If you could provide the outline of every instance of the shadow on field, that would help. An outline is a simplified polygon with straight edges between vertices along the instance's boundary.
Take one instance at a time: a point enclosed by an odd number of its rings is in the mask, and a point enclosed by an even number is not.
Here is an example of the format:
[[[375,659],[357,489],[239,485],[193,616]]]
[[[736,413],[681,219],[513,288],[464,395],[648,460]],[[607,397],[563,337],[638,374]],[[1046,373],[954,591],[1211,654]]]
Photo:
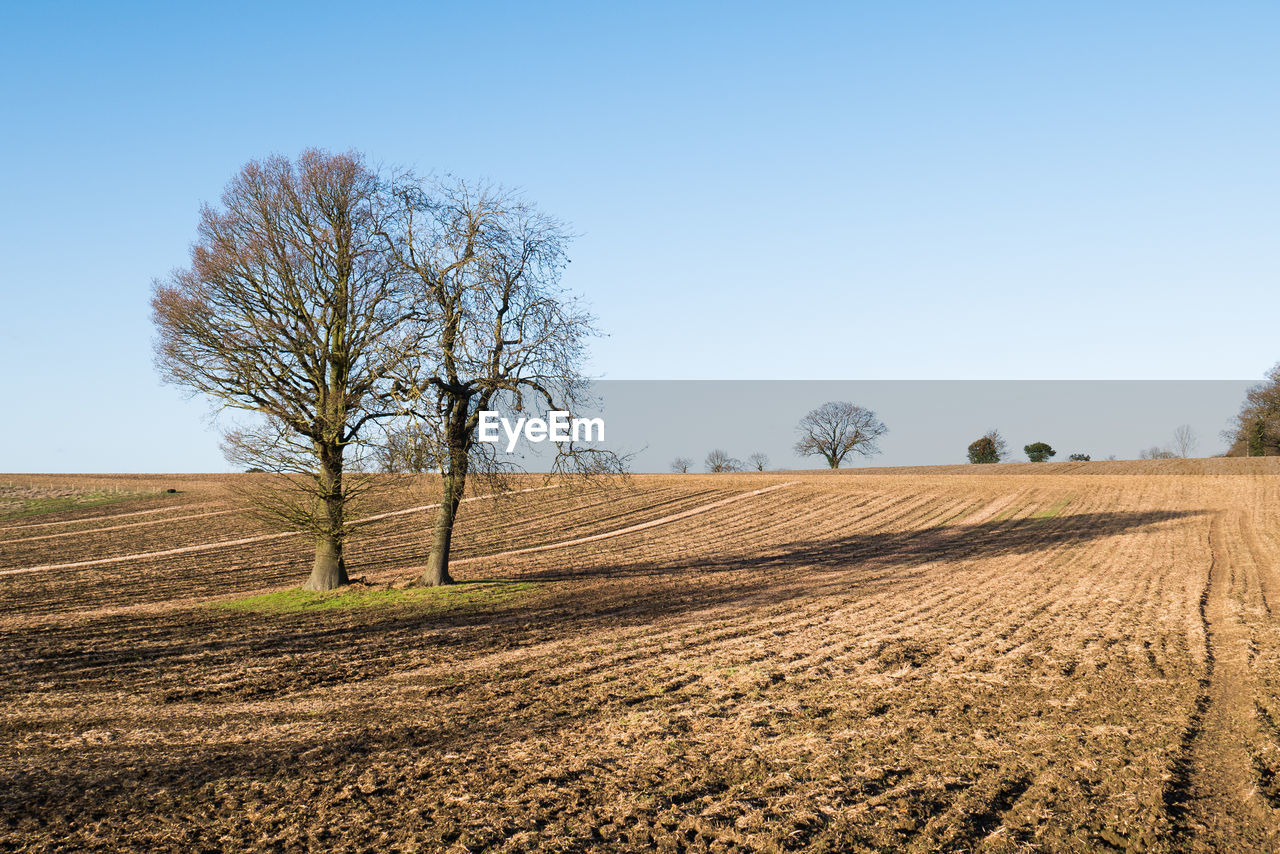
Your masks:
[[[727,543],[724,556],[708,560],[634,564],[585,569],[535,571],[512,577],[522,580],[566,581],[591,576],[623,577],[678,574],[689,570],[727,572],[779,566],[837,567],[841,568],[911,566],[941,561],[982,559],[1021,554],[1124,535],[1134,530],[1171,521],[1208,515],[1208,511],[1198,510],[1085,513],[1052,517],[996,521],[895,532],[855,533],[822,540],[798,540],[771,547],[752,545],[756,555],[732,554],[732,543]]]
[[[158,703],[267,699],[323,686],[372,679],[418,662],[456,660],[597,630],[690,618],[711,607],[773,607],[799,598],[835,594],[855,597],[932,572],[927,564],[1020,555],[1119,536],[1148,526],[1205,515],[1207,511],[1153,511],[1074,514],[1042,519],[1008,520],[898,532],[854,533],[825,539],[769,544],[724,542],[713,547],[695,546],[696,554],[663,560],[540,569],[484,575],[473,580],[537,582],[531,596],[472,610],[436,614],[405,609],[258,615],[189,608],[161,614],[101,616],[31,632],[0,632],[0,703],[51,679],[59,691],[91,686],[145,692]],[[186,678],[191,661],[219,671],[217,679]],[[261,668],[252,674],[243,666],[252,660]]]
[[[842,603],[935,571],[927,564],[1022,555],[1125,535],[1147,527],[1207,515],[1205,510],[1089,513],[894,532],[849,533],[828,538],[767,544],[727,541],[692,546],[699,554],[659,561],[508,572],[510,580],[540,582],[535,596],[474,611],[446,614],[377,609],[268,616],[199,609],[143,615],[94,617],[38,631],[0,632],[0,705],[23,703],[27,716],[2,727],[4,739],[16,745],[31,731],[64,728],[62,714],[76,699],[126,695],[160,706],[177,704],[177,717],[158,716],[154,727],[177,726],[174,744],[54,748],[43,754],[50,765],[0,769],[0,808],[56,823],[64,816],[109,808],[145,816],[152,791],[193,792],[217,780],[309,779],[334,791],[350,784],[370,758],[389,751],[407,762],[419,756],[518,739],[552,738],[564,728],[618,713],[624,704],[651,696],[652,687],[618,687],[619,697],[600,705],[589,681],[559,684],[554,643],[619,628],[707,620],[706,609],[721,607],[757,612],[808,597],[832,595]],[[267,700],[282,704],[271,709],[269,723],[296,722],[302,730],[320,723],[341,724],[340,732],[301,737],[293,743],[256,721],[257,711],[224,712]],[[67,736],[86,726],[127,729],[134,724],[111,717],[136,713],[137,703],[114,711],[95,705],[91,723],[75,722]],[[433,706],[474,695],[476,706],[458,720],[435,719]],[[496,652],[520,665],[498,664],[473,673],[468,665]],[[383,708],[408,686],[416,692],[408,707]],[[309,693],[334,685],[361,686],[358,694]],[[249,737],[239,743],[222,733],[229,722]],[[53,700],[48,722],[31,711]],[[436,665],[430,674],[416,675],[426,665]],[[528,658],[506,655],[525,648]]]

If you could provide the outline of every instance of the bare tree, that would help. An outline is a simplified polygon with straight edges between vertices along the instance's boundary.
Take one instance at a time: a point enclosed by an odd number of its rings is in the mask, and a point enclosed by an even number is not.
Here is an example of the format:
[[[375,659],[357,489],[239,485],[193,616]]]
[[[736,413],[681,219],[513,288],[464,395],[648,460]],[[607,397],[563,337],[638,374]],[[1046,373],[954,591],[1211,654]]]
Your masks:
[[[1179,457],[1184,458],[1189,458],[1198,444],[1198,436],[1195,430],[1189,425],[1183,424],[1176,428],[1174,432],[1174,449]]]
[[[670,465],[670,470],[674,473],[687,473],[694,463],[691,459],[683,457],[676,457]]]
[[[357,486],[345,478],[349,449],[359,443],[362,427],[395,413],[385,394],[386,379],[404,366],[408,343],[400,329],[407,316],[395,269],[389,263],[385,237],[388,215],[378,178],[356,153],[333,155],[309,149],[294,164],[282,156],[248,164],[228,183],[219,208],[204,206],[189,266],[156,283],[152,301],[157,365],[165,381],[211,397],[219,406],[253,412],[251,425],[228,432],[224,449],[232,460],[284,476],[269,480],[284,491],[259,496],[276,517],[311,534],[316,542],[315,563],[306,587],[324,591],[348,582],[343,546],[350,529],[345,509]]]
[[[851,451],[867,457],[880,452],[876,441],[888,431],[872,411],[845,401],[830,401],[811,411],[801,419],[797,427],[801,437],[795,446],[795,452],[803,456],[822,456],[832,469],[837,469]]]
[[[748,463],[752,469],[763,472],[768,468],[770,461],[768,456],[761,452],[752,453],[748,458]]]
[[[436,433],[420,420],[410,420],[385,428],[382,439],[372,451],[372,456],[379,470],[386,473],[422,473],[440,470],[443,453]]]
[[[742,470],[742,463],[721,449],[714,449],[707,456],[704,464],[708,472],[717,473],[737,472]]]
[[[400,374],[397,395],[434,432],[439,449],[443,496],[435,522],[423,583],[431,586],[452,583],[448,565],[454,526],[469,476],[491,477],[517,465],[499,457],[494,445],[476,441],[481,411],[524,412],[539,408],[573,413],[586,404],[587,381],[582,371],[586,340],[594,334],[593,319],[559,284],[570,236],[564,226],[518,195],[490,186],[473,186],[459,180],[424,181],[404,177],[393,190],[399,218],[392,242],[396,261],[410,279],[417,309],[416,323],[428,345],[421,347],[414,365]],[[552,472],[585,475],[620,473],[625,461],[608,452],[570,443],[559,445]]]
[[[1143,449],[1140,453],[1139,458],[1143,460],[1158,460],[1175,459],[1179,455],[1170,450],[1157,446],[1153,446],[1149,448]]]

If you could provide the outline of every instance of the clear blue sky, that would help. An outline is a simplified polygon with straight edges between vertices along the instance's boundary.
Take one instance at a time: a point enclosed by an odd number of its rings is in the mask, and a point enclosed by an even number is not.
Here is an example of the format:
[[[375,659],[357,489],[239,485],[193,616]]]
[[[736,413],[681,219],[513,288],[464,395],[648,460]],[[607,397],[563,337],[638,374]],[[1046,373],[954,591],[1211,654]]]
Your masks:
[[[1280,359],[1273,314],[1280,263],[1280,4],[1258,3],[637,3],[7,4],[0,44],[4,179],[0,226],[2,471],[224,469],[203,405],[157,383],[150,359],[149,282],[184,262],[201,201],[212,200],[245,160],[309,147],[358,148],[375,160],[515,184],[579,231],[567,284],[588,297],[609,336],[594,347],[593,371],[612,379],[1250,378]]]

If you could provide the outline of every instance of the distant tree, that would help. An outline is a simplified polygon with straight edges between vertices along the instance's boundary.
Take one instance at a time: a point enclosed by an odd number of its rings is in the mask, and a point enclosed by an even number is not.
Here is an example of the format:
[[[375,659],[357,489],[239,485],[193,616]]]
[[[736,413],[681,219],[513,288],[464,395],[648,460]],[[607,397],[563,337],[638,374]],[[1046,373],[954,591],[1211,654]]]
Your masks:
[[[374,462],[379,470],[388,473],[422,473],[440,470],[442,449],[435,434],[420,421],[413,421],[386,429],[384,438],[373,450]]]
[[[837,469],[851,451],[867,457],[880,452],[876,441],[889,431],[873,411],[846,401],[830,401],[806,414],[796,427],[801,436],[795,446],[796,453],[802,456],[822,456],[831,469]]]
[[[993,464],[1001,461],[1008,456],[1007,444],[998,431],[993,429],[968,446],[968,459],[971,464]]]
[[[752,453],[748,458],[748,462],[752,469],[763,472],[768,468],[770,460],[768,456],[761,452]]]
[[[1049,445],[1043,442],[1036,442],[1031,444],[1024,446],[1024,451],[1031,462],[1044,462],[1056,455],[1056,451]]]
[[[1267,419],[1260,417],[1255,417],[1246,424],[1243,432],[1244,444],[1247,456],[1254,457],[1267,456],[1268,452],[1271,436]]]
[[[1139,457],[1144,460],[1158,460],[1175,459],[1179,456],[1172,451],[1158,446],[1153,446],[1141,451]]]
[[[670,470],[675,473],[687,473],[694,463],[691,459],[683,457],[677,457],[670,463]]]
[[[1081,462],[1091,460],[1091,455],[1080,453],[1073,453],[1067,458],[1071,461]]]
[[[715,449],[708,454],[705,461],[705,467],[708,472],[716,473],[737,472],[742,470],[742,463],[721,449]]]
[[[1179,457],[1184,458],[1189,458],[1198,444],[1198,436],[1195,430],[1189,425],[1183,424],[1174,430],[1174,449]]]
[[[1245,400],[1231,427],[1221,435],[1231,444],[1227,456],[1271,456],[1280,455],[1280,363],[1267,373],[1265,382],[1255,385],[1247,391]]]

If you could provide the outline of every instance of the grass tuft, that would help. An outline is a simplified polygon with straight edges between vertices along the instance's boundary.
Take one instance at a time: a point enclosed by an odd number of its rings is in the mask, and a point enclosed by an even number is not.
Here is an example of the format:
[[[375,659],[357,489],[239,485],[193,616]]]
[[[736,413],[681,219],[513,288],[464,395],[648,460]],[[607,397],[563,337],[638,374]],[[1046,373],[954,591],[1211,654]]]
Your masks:
[[[399,589],[375,588],[353,585],[333,591],[319,592],[297,588],[213,603],[213,607],[231,611],[262,614],[287,614],[337,610],[409,607],[418,610],[443,612],[476,609],[510,601],[534,589],[536,585],[530,582],[469,582],[440,587]]]

